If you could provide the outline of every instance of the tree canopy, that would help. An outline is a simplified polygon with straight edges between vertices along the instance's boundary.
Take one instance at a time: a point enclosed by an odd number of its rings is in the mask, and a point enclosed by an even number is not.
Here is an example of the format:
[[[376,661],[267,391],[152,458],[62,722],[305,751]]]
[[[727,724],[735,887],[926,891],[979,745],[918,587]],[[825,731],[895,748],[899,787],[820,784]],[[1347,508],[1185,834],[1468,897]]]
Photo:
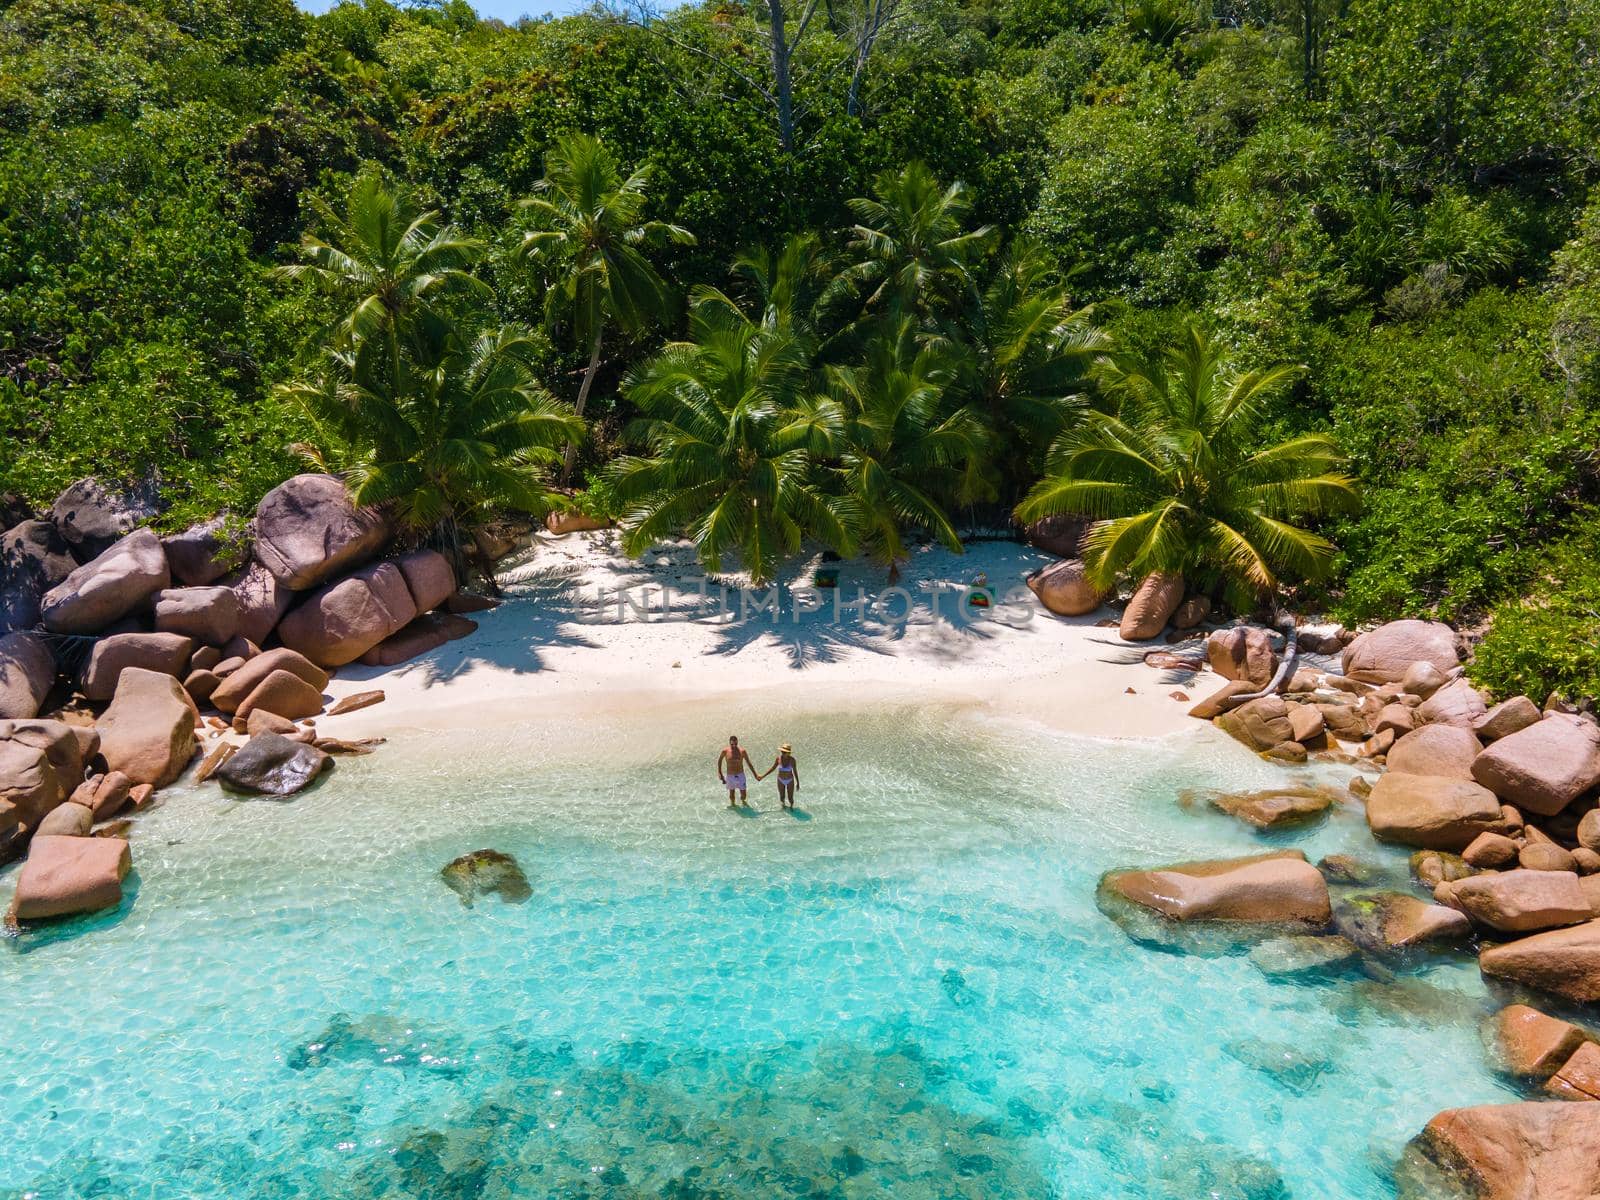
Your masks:
[[[1293,524],[1338,550],[1266,562],[1270,576],[1349,620],[1429,614],[1489,621],[1485,659],[1507,678],[1529,678],[1534,614],[1587,612],[1560,580],[1593,540],[1600,405],[1600,0],[1355,0],[1348,4],[941,0],[862,5],[692,3],[640,21],[595,10],[556,20],[484,21],[462,1],[414,6],[348,0],[314,16],[283,0],[13,0],[0,6],[0,485],[40,504],[80,475],[159,480],[172,526],[226,507],[244,511],[331,425],[295,388],[356,380],[387,403],[422,395],[425,370],[455,394],[472,387],[458,355],[503,331],[527,398],[589,422],[572,480],[602,498],[616,471],[661,458],[628,485],[638,529],[663,529],[668,478],[751,498],[788,488],[800,509],[714,525],[729,558],[782,552],[797,539],[870,551],[1004,517],[1037,486],[1056,485],[1069,439],[1151,434],[1114,370],[1157,361],[1196,326],[1240,377],[1285,362],[1306,367],[1251,405],[1252,440],[1238,455],[1331,437],[1363,496],[1359,510],[1299,513]],[[687,449],[712,410],[743,414],[731,437],[766,467],[714,472]],[[914,485],[929,507],[871,486],[867,477]],[[1600,670],[1578,665],[1561,683],[1600,692]],[[543,451],[526,459],[543,489],[558,477]]]

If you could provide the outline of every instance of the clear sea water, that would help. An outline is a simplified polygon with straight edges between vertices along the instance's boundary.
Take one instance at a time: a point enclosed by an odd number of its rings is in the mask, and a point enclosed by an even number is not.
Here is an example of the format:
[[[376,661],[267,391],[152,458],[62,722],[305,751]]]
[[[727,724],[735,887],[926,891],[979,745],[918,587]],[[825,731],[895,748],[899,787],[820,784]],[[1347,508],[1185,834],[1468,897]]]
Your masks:
[[[1390,1170],[1405,1142],[1441,1107],[1513,1098],[1484,1069],[1478,1024],[1492,1006],[1468,958],[1388,981],[1274,984],[1243,957],[1161,953],[1139,946],[1095,908],[1094,885],[1104,869],[1288,845],[1404,861],[1372,843],[1355,808],[1302,837],[1266,843],[1225,817],[1175,802],[1186,786],[1262,786],[1286,773],[1205,737],[1155,745],[1095,741],[916,709],[782,721],[774,700],[628,723],[412,734],[342,766],[323,786],[289,803],[226,800],[214,788],[176,789],[135,833],[136,874],[121,910],[0,943],[6,1034],[0,1043],[0,1196],[197,1198],[810,1197],[1350,1198],[1391,1196]],[[780,813],[769,783],[757,787],[758,816],[727,813],[711,768],[719,740],[731,729],[757,748],[793,740],[802,763],[801,812]],[[483,846],[515,854],[532,884],[526,903],[462,902],[438,876],[446,861]]]

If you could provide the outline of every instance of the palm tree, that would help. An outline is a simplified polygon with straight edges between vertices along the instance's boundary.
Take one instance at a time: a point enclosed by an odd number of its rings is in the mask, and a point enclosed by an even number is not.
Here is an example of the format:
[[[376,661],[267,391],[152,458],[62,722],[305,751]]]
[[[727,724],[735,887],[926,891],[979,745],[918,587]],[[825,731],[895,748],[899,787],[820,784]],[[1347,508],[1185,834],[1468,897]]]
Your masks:
[[[954,334],[962,348],[961,386],[990,432],[993,445],[989,460],[1016,483],[1022,475],[1036,476],[1039,450],[1050,445],[1089,404],[1085,394],[1091,367],[1109,351],[1110,339],[1093,321],[1091,309],[1074,309],[1064,288],[1048,282],[1050,267],[1034,244],[1019,239],[1001,259],[987,283],[967,307],[959,330]]]
[[[574,408],[582,416],[600,363],[606,328],[613,323],[632,335],[648,325],[665,323],[678,305],[675,294],[642,254],[640,248],[663,243],[694,244],[693,235],[679,226],[641,219],[646,205],[647,172],[642,167],[624,178],[615,157],[596,138],[574,132],[559,139],[546,158],[546,176],[535,186],[539,194],[522,201],[522,207],[534,216],[535,227],[524,234],[515,251],[518,258],[540,258],[555,277],[546,294],[545,319],[550,329],[569,322],[575,341],[590,352]],[[573,451],[569,451],[563,475],[570,472]]]
[[[339,469],[359,505],[387,504],[402,527],[441,539],[461,572],[464,562],[462,532],[501,508],[542,517],[563,501],[548,485],[548,471],[582,435],[583,421],[536,383],[532,365],[537,351],[527,329],[512,325],[489,329],[468,341],[444,324],[432,323],[417,355],[404,358],[399,387],[390,387],[386,370],[375,370],[374,355],[362,347],[331,347],[322,372],[310,379],[281,386],[280,393],[306,410],[317,433],[317,448],[308,452],[321,466]]]
[[[733,274],[742,282],[753,303],[745,305],[718,289],[697,288],[693,305],[706,316],[721,308],[734,323],[747,321],[809,339],[819,337],[818,311],[832,278],[820,238],[814,232],[791,234],[776,253],[762,246],[744,252],[734,260]]]
[[[377,339],[383,343],[392,386],[401,378],[403,347],[418,317],[436,318],[433,301],[448,290],[467,290],[485,296],[490,289],[468,271],[483,255],[483,243],[461,235],[452,225],[442,224],[437,211],[422,210],[408,191],[388,186],[375,172],[358,176],[349,190],[343,217],[317,196],[310,199],[323,227],[324,237],[306,233],[299,246],[300,262],[275,268],[273,275],[286,281],[311,280],[346,308],[324,340],[348,349]]]
[[[993,239],[993,227],[967,228],[970,203],[964,183],[941,187],[925,164],[913,161],[899,172],[883,171],[875,182],[876,199],[856,198],[847,202],[856,219],[847,251],[855,262],[839,276],[829,300],[848,294],[864,297],[864,310],[924,313],[953,299],[971,286],[971,269]]]
[[[898,579],[908,527],[926,529],[951,550],[961,552],[961,539],[944,509],[945,497],[964,498],[985,455],[985,434],[980,420],[965,406],[947,411],[947,389],[954,376],[943,350],[916,344],[914,324],[906,317],[882,329],[869,345],[864,363],[857,367],[836,367],[828,370],[830,389],[845,415],[839,468],[847,493],[854,502],[862,540],[888,568],[891,583]]]
[[[697,306],[691,318],[691,341],[672,344],[627,377],[623,393],[645,414],[629,430],[629,438],[646,446],[647,454],[618,458],[607,475],[623,508],[623,548],[636,555],[666,537],[688,532],[708,569],[719,572],[728,557],[736,557],[757,584],[771,580],[781,558],[798,550],[808,536],[844,553],[852,548],[849,506],[822,490],[812,456],[830,452],[843,423],[835,406],[808,394],[811,363],[804,344],[791,333],[746,320],[733,320],[720,302]]]
[[[1335,548],[1327,540],[1295,524],[1303,518],[1354,506],[1355,494],[1337,445],[1325,434],[1307,434],[1263,448],[1253,435],[1265,401],[1304,370],[1286,365],[1255,371],[1233,371],[1222,348],[1193,326],[1159,361],[1119,361],[1107,366],[1103,386],[1121,403],[1118,414],[1092,413],[1053,446],[1047,472],[1016,511],[1023,522],[1062,513],[1096,519],[1083,543],[1089,581],[1109,588],[1122,573],[1181,572],[1191,579],[1220,578],[1230,601],[1240,608],[1270,595],[1285,574],[1314,580],[1327,572]]]

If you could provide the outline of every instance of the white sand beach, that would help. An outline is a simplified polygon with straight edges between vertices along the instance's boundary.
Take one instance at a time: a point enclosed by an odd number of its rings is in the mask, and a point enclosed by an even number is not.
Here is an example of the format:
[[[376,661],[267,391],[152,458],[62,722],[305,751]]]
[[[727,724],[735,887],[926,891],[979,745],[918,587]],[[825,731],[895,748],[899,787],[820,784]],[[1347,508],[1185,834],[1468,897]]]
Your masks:
[[[860,560],[841,563],[837,593],[809,590],[818,557],[792,564],[780,580],[777,612],[758,610],[759,596],[740,592],[738,575],[707,583],[690,545],[668,545],[633,561],[620,554],[614,532],[543,535],[501,565],[505,603],[476,617],[478,632],[395,669],[344,667],[328,689],[335,698],[380,687],[388,696],[383,704],[318,722],[329,736],[354,736],[523,722],[535,717],[681,711],[715,700],[841,709],[887,701],[965,707],[1099,738],[1222,737],[1186,714],[1189,704],[1171,694],[1182,691],[1197,700],[1221,681],[1143,665],[1143,654],[1165,643],[1123,643],[1106,609],[1076,620],[1052,616],[1025,590],[1024,577],[1052,557],[1011,541],[974,542],[960,556],[934,546],[916,551],[892,593],[882,567]],[[965,604],[966,585],[984,573],[998,601],[986,614]]]

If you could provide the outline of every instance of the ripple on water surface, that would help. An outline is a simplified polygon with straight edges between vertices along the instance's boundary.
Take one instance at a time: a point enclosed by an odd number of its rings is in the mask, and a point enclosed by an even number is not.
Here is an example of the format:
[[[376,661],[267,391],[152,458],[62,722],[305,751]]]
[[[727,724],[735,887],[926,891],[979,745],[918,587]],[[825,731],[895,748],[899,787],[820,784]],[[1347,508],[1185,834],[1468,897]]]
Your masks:
[[[749,707],[703,715],[704,745],[670,724],[415,735],[345,764],[325,785],[289,804],[231,801],[199,788],[141,819],[132,899],[118,911],[0,946],[11,1033],[0,1050],[0,1119],[15,1135],[0,1148],[0,1186],[43,1196],[282,1197],[775,1196],[1382,1198],[1399,1148],[1440,1107],[1509,1098],[1482,1068],[1476,1023],[1489,1004],[1469,960],[1391,983],[1272,984],[1244,958],[1159,953],[1136,945],[1094,907],[1095,880],[1107,868],[1270,847],[1225,817],[1175,802],[1183,788],[1261,786],[1280,771],[1205,740],[1150,746],[1074,739],[913,710],[786,722]],[[735,719],[763,769],[781,738],[802,756],[801,812],[778,812],[770,783],[755,786],[756,816],[723,808],[711,765],[725,723]],[[462,902],[438,877],[445,862],[482,846],[515,854],[533,891],[525,903]],[[1356,812],[1343,811],[1293,844],[1379,857]]]

